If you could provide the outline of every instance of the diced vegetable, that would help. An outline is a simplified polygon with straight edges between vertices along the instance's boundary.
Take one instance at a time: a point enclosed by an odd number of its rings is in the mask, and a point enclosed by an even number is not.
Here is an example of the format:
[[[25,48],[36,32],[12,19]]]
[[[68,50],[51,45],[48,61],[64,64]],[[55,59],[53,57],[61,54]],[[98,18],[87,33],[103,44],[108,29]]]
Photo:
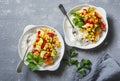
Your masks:
[[[81,37],[83,37],[81,39],[86,42],[90,43],[93,42],[91,43],[96,43],[99,39],[96,39],[101,36],[102,32],[104,32],[106,29],[105,25],[106,26],[101,15],[96,11],[94,7],[90,6],[91,7],[85,7],[77,11],[76,11],[73,13],[71,14],[74,16],[72,20],[72,21],[76,28],[77,26],[79,28],[81,33],[83,33]],[[95,40],[96,42],[94,42]]]
[[[51,56],[50,53],[45,53],[43,57],[45,59],[49,58]]]
[[[49,57],[49,58],[45,60],[45,64],[50,65],[54,63],[52,62],[54,62],[52,57]]]
[[[43,64],[50,65],[54,63],[55,56],[57,55],[57,48],[60,48],[60,42],[54,30],[53,29],[43,28],[41,29],[37,29],[35,40],[32,44],[33,48],[32,51],[28,52],[28,53],[26,57],[26,61],[28,62],[28,67],[32,69],[33,71],[39,69],[37,68],[43,65]]]
[[[40,53],[40,57],[43,58],[47,51],[41,51]]]
[[[100,22],[101,28],[104,32],[106,30],[105,25],[103,22]]]
[[[48,33],[47,32],[48,36],[53,37],[55,35],[52,33]]]

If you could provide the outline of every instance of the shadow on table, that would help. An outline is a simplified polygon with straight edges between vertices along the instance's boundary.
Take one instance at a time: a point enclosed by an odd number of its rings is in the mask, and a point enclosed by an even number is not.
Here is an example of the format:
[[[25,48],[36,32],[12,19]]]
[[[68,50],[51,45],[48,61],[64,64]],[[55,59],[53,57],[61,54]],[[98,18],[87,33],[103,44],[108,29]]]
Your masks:
[[[114,38],[114,27],[112,18],[108,16],[107,21],[108,19],[108,29],[109,27],[108,32],[106,39],[103,41],[103,43],[97,47],[92,49],[84,50],[82,51],[93,52],[98,53],[99,52],[107,49],[109,45],[110,47],[112,44],[112,42]],[[77,49],[79,50],[78,47]]]

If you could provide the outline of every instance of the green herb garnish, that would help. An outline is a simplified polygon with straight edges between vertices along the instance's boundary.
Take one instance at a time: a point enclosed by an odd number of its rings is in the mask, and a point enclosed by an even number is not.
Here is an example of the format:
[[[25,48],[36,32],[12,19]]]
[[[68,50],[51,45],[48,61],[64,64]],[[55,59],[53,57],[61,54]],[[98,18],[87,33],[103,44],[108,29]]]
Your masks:
[[[26,61],[29,63],[28,66],[32,71],[33,71],[37,70],[39,66],[41,66],[43,63],[42,58],[41,60],[40,56],[34,57],[34,55],[30,52],[29,51],[26,57]]]
[[[90,60],[82,59],[81,61],[83,65],[90,65],[91,64]]]
[[[75,59],[70,59],[70,64],[73,65],[77,65],[75,64],[79,61]]]
[[[81,69],[82,67],[82,66],[79,61],[78,63],[77,61],[76,66],[77,70]]]
[[[34,71],[38,69],[38,68],[37,64],[36,64],[32,62],[27,65],[32,71]]]
[[[82,74],[82,76],[86,76],[86,72],[84,68],[80,69],[76,72],[80,72],[78,73]]]
[[[79,19],[77,18],[73,18],[73,20],[72,21],[75,26],[77,26],[78,22],[79,24]]]
[[[74,25],[78,27],[79,28],[83,28],[81,27],[85,24],[83,24],[84,20],[84,17],[80,16],[78,16],[80,15],[76,13],[72,13],[72,14],[74,17],[72,21]]]
[[[75,49],[71,48],[69,51],[69,53],[70,57],[74,57],[77,56],[77,52],[76,54]]]
[[[73,16],[78,16],[78,14],[76,13],[72,13]]]
[[[77,17],[73,18],[72,22],[73,22],[74,25],[80,28],[82,28],[83,24],[83,19],[81,18],[75,18]]]
[[[82,28],[83,24],[84,23],[80,21],[80,22],[77,23],[77,26],[80,28]]]
[[[82,76],[86,76],[87,74],[86,70],[90,70],[91,68],[91,61],[87,59],[85,59],[83,58],[80,62],[77,60],[72,58],[78,55],[77,54],[75,51],[75,49],[71,48],[69,51],[69,59],[64,59],[64,60],[67,64],[71,66],[72,65],[76,65],[76,69],[78,69],[76,71],[80,73]]]

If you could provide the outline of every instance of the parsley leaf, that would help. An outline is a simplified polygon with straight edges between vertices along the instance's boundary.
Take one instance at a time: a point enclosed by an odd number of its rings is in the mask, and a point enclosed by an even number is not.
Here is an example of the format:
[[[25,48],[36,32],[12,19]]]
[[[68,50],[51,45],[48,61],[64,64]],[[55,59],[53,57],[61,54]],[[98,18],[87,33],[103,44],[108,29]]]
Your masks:
[[[92,66],[88,65],[83,66],[87,69],[91,69],[91,67]]]
[[[68,59],[63,59],[64,62],[70,66],[71,64]]]
[[[82,28],[83,24],[82,20],[81,22],[80,20],[77,24],[78,27],[81,28]]]
[[[82,59],[81,61],[83,65],[90,65],[91,64],[90,60]]]
[[[31,53],[33,52],[29,52],[26,57],[26,61],[30,64],[26,65],[33,71],[39,69],[37,68],[43,64],[43,60],[39,57],[41,56],[33,57],[35,56]]]
[[[28,52],[27,57],[27,59],[33,59],[34,57],[32,53],[30,52]]]
[[[39,60],[38,64],[41,66],[43,63],[43,61]]]
[[[78,63],[77,61],[76,65],[77,69],[81,69],[82,67],[82,66],[79,61]]]
[[[38,69],[37,64],[33,63],[29,63],[28,66],[32,71],[34,71]]]
[[[81,76],[86,76],[86,72],[84,68],[80,69],[77,71],[81,74],[83,75]]]
[[[77,18],[73,18],[73,20],[72,20],[75,26],[79,23],[79,19]]]
[[[64,59],[65,62],[69,65],[76,65],[77,70],[76,71],[80,73],[82,76],[85,76],[89,73],[86,71],[91,70],[91,64],[92,64],[90,60],[86,59],[83,58],[80,62],[77,60],[72,58],[78,55],[77,54],[75,51],[75,49],[71,48],[69,51],[69,57],[68,55],[69,59]]]
[[[69,53],[70,57],[74,57],[78,55],[77,54],[73,48],[72,47],[69,51]]]
[[[77,16],[77,13],[72,13],[73,16]]]
[[[71,59],[70,60],[70,64],[72,65],[76,65],[76,64],[78,61],[79,60]]]

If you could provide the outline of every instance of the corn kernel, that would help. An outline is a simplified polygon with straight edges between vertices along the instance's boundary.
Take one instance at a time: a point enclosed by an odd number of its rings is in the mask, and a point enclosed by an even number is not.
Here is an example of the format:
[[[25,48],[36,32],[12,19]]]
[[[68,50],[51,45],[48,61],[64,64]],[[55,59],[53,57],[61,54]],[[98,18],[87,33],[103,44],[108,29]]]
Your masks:
[[[36,45],[39,45],[37,41]]]
[[[81,12],[79,15],[80,16],[82,16]]]
[[[93,40],[95,40],[95,38],[90,38]]]
[[[92,11],[94,10],[94,7],[91,6],[90,8],[89,6],[91,12]]]
[[[49,42],[51,40],[48,39],[45,41]]]
[[[87,31],[89,31],[89,28],[86,28]]]
[[[94,28],[93,30],[92,28],[92,32],[95,32]]]
[[[90,24],[90,27],[93,28],[93,24]]]
[[[98,23],[98,19],[97,20],[96,18],[95,23]]]
[[[35,44],[33,41],[32,45],[34,46]]]
[[[91,28],[89,28],[88,31],[91,31]]]
[[[52,44],[52,46],[55,46],[55,44]]]
[[[46,50],[46,47],[42,48],[45,50]]]
[[[92,32],[89,33],[92,35],[94,35],[94,33]]]
[[[94,19],[96,19],[96,16],[93,16]]]
[[[92,37],[93,38],[95,38],[94,34]]]
[[[40,54],[37,52],[33,53],[34,56],[36,57]]]
[[[52,51],[54,49],[52,48],[49,50]]]
[[[57,41],[56,44],[56,45],[59,49],[60,45],[60,42]]]
[[[91,35],[89,35],[89,38],[91,38]]]
[[[51,56],[55,56],[57,52],[55,51],[57,50],[52,50]]]
[[[98,27],[97,23],[96,25],[95,23],[95,27]]]

